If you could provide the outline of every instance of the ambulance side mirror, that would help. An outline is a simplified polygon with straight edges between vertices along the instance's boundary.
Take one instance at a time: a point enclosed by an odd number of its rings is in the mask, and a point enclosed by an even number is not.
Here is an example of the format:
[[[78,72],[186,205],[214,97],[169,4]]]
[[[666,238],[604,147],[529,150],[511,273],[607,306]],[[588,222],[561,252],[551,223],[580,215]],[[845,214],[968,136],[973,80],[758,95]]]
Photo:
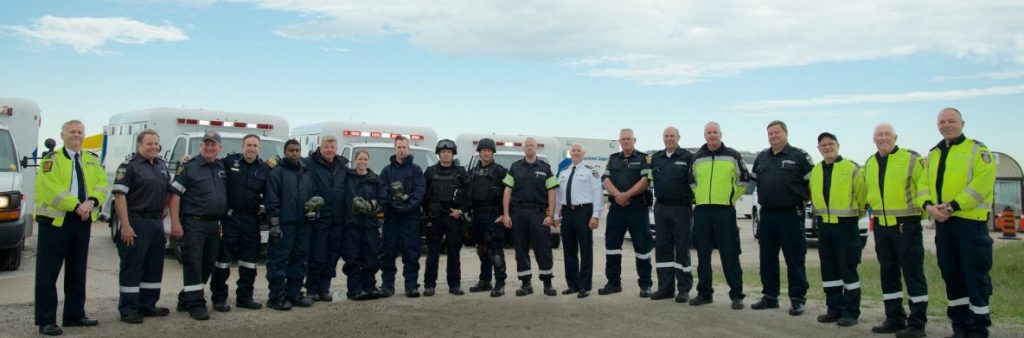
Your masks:
[[[56,147],[56,142],[53,138],[49,138],[44,141],[44,146],[48,149],[39,156],[23,156],[20,162],[22,168],[26,168],[39,166],[39,159],[40,159],[54,152],[54,148]],[[33,161],[30,163],[29,161]]]

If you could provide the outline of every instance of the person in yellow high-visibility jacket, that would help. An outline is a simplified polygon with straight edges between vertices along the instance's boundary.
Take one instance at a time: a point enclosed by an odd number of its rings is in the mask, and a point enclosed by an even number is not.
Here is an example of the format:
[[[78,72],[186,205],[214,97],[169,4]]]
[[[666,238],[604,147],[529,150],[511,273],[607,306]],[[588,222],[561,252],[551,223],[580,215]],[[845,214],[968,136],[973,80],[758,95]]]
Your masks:
[[[84,308],[86,268],[91,226],[98,216],[98,206],[103,204],[107,196],[107,178],[98,156],[82,150],[82,142],[84,138],[84,124],[76,119],[63,124],[61,134],[64,144],[62,148],[41,159],[35,186],[35,201],[39,231],[37,249],[35,292],[35,324],[39,326],[39,333],[46,335],[60,335],[63,331],[56,323],[57,297],[56,284],[62,265],[65,265],[64,288],[65,298],[63,318],[63,326],[95,326],[99,322],[86,316]]]
[[[880,275],[886,318],[882,325],[873,327],[872,333],[895,333],[898,338],[909,338],[924,337],[927,320],[928,290],[923,268],[924,254],[922,235],[922,209],[915,203],[916,185],[924,170],[923,157],[911,150],[896,146],[897,135],[891,124],[883,123],[875,128],[874,139],[878,152],[867,159],[863,168],[866,191],[866,203],[871,209],[875,223],[874,232],[876,254],[880,267]],[[901,282],[905,282],[909,300],[909,317],[903,306],[903,286]]]
[[[840,326],[851,326],[857,324],[860,313],[861,289],[857,268],[861,258],[861,240],[857,221],[864,211],[864,177],[858,164],[839,155],[839,142],[834,134],[825,132],[818,136],[818,148],[824,159],[812,169],[809,182],[814,218],[819,230],[819,246],[818,251],[821,263],[822,284],[825,291],[827,312],[817,318],[818,323],[836,323]]]
[[[987,147],[979,141],[965,137],[962,131],[964,123],[960,112],[954,108],[946,108],[939,112],[937,126],[944,139],[929,152],[926,169],[922,178],[918,183],[917,205],[925,209],[936,222],[936,246],[938,262],[945,283],[948,300],[947,314],[951,320],[955,336],[987,337],[990,324],[989,298],[992,293],[992,284],[989,272],[992,266],[992,241],[986,226],[992,207],[996,165]]]

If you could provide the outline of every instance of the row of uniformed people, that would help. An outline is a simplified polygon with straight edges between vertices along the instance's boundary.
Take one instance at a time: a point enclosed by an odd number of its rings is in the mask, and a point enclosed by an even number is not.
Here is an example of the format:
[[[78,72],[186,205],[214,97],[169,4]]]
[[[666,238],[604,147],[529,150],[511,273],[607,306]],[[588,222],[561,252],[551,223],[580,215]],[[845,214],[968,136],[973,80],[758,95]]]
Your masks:
[[[285,303],[307,306],[313,301],[299,292],[304,278],[308,296],[330,301],[329,285],[338,257],[345,257],[350,299],[368,299],[394,295],[395,259],[402,252],[407,297],[417,297],[420,204],[430,220],[427,243],[431,248],[424,280],[427,296],[435,292],[441,237],[448,237],[449,253],[459,251],[462,214],[472,212],[481,270],[480,280],[470,291],[491,291],[492,297],[504,294],[505,268],[501,245],[510,230],[516,245],[517,276],[524,282],[516,295],[532,294],[529,248],[534,249],[545,294],[554,295],[549,226],[563,224],[567,286],[563,293],[586,297],[591,289],[592,229],[596,229],[603,202],[602,187],[608,191],[610,207],[605,247],[607,283],[599,294],[619,293],[622,236],[629,230],[634,242],[641,296],[700,305],[712,302],[710,254],[713,247],[719,248],[734,309],[743,309],[739,239],[734,206],[749,180],[757,181],[762,223],[759,233],[763,297],[752,309],[778,308],[778,252],[781,248],[789,270],[791,314],[802,315],[807,286],[804,265],[806,250],[800,210],[807,199],[813,201],[815,220],[820,223],[822,271],[829,310],[817,320],[850,326],[859,318],[859,280],[855,273],[860,257],[856,219],[869,207],[876,219],[876,248],[882,271],[887,320],[875,332],[896,332],[899,337],[923,336],[926,302],[920,223],[923,210],[938,221],[940,266],[947,281],[955,332],[987,335],[991,243],[984,228],[994,177],[990,154],[981,143],[963,137],[961,113],[951,108],[940,112],[940,130],[946,139],[933,149],[927,162],[914,152],[896,148],[892,126],[881,124],[874,133],[879,152],[867,160],[864,170],[838,156],[838,138],[826,132],[819,136],[819,149],[826,160],[815,166],[805,151],[788,145],[786,125],[778,120],[768,125],[769,148],[757,155],[752,172],[748,172],[739,153],[721,143],[721,127],[712,121],[705,126],[705,143],[695,155],[678,147],[679,130],[669,127],[662,136],[667,148],[650,156],[634,149],[635,137],[630,129],[620,131],[621,152],[612,155],[603,175],[591,167],[580,168],[584,150],[575,144],[570,151],[572,165],[555,177],[546,163],[536,159],[536,141],[526,140],[525,157],[506,170],[493,162],[494,140],[480,140],[481,163],[467,172],[450,161],[456,150],[451,140],[443,140],[436,149],[442,162],[423,173],[408,153],[408,140],[395,140],[395,154],[379,178],[365,168],[368,153],[357,154],[355,172],[345,172],[346,159],[336,155],[336,140],[327,139],[311,157],[301,161],[297,142],[286,144],[286,162],[298,175],[278,188],[296,189],[287,199],[297,217],[283,222],[284,210],[267,208],[273,223],[286,230],[275,238],[268,261],[272,308],[286,308]],[[225,178],[224,163],[243,175],[253,159],[245,154],[220,160],[193,161],[181,167],[179,175],[200,163],[196,178],[184,174],[172,184],[171,209],[184,207],[171,232],[182,238],[181,218],[197,230],[186,242],[186,282],[179,303],[201,320],[206,312],[201,283],[209,277],[212,263],[220,227],[204,226],[225,202],[205,199],[188,200],[188,183],[202,191],[219,189],[216,177]],[[162,213],[159,194],[151,193],[125,212],[135,231],[122,229],[122,299],[119,308],[127,322],[141,321],[141,315],[165,315],[169,311],[155,307],[162,265],[146,253],[163,247],[162,230],[141,229]],[[258,308],[252,297],[247,244],[221,245],[213,288],[215,309],[226,307],[225,271],[234,254],[238,254],[241,275],[236,306]],[[118,170],[115,199],[130,197],[135,176],[161,182],[157,142],[141,134],[138,155]],[[651,242],[645,213],[653,199],[647,194],[650,181],[661,182],[653,187],[656,231],[661,240],[657,252],[658,292],[650,291]],[[449,255],[448,278],[450,293],[461,295],[458,254]],[[233,204],[223,230],[226,244],[247,234],[231,234],[231,217],[248,215],[244,205]],[[698,294],[691,300],[692,272],[688,248],[692,239],[698,253]],[[909,319],[900,305],[903,298],[899,278],[901,271],[908,283],[911,313]],[[319,259],[310,258],[309,276],[304,276],[308,240],[322,247]],[[204,153],[219,153],[219,135],[211,134],[204,139]],[[381,247],[382,288],[375,288],[376,253]],[[325,206],[312,211],[305,197],[324,196]],[[384,214],[382,243],[376,229],[381,221],[377,210]],[[344,187],[345,175],[352,175],[358,183]],[[320,226],[293,226],[325,219]],[[134,169],[133,163],[148,164],[148,171]],[[42,203],[41,213],[58,208]],[[50,327],[37,315],[41,331]],[[206,248],[206,255],[191,251],[198,247]],[[267,187],[268,196],[283,193]],[[52,172],[44,160],[42,173]],[[261,177],[258,165],[251,176]],[[926,169],[924,163],[943,163]],[[366,203],[352,203],[356,195]],[[206,213],[188,213],[191,207]],[[360,231],[342,231],[355,225]]]

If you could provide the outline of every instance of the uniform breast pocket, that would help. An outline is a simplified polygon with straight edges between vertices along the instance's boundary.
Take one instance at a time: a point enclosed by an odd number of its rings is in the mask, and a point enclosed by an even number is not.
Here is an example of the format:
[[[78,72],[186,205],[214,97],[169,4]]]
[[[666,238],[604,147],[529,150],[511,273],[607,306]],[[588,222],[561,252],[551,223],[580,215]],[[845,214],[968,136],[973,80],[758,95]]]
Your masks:
[[[206,195],[211,193],[213,189],[214,183],[215,178],[200,178],[196,179],[193,179],[192,186],[187,187],[186,193],[194,192],[198,195]]]

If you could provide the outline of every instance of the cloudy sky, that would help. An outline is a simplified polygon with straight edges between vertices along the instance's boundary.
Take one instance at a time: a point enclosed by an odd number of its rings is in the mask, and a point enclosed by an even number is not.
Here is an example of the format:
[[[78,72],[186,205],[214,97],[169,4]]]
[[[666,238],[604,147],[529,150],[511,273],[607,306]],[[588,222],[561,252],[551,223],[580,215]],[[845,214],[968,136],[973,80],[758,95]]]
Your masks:
[[[662,128],[671,124],[681,128],[685,146],[702,145],[702,126],[711,119],[722,123],[726,144],[742,150],[758,150],[767,146],[766,123],[777,118],[790,124],[790,141],[817,156],[815,136],[824,130],[838,134],[845,155],[860,162],[874,151],[870,133],[880,121],[894,124],[903,146],[923,152],[939,141],[935,114],[945,106],[958,107],[965,115],[967,135],[985,141],[991,148],[1024,160],[1017,134],[1024,125],[1024,22],[1022,1],[855,1],[807,0],[777,1],[442,0],[428,1],[199,0],[183,1],[139,0],[77,1],[6,1],[0,17],[0,95],[33,98],[44,111],[43,136],[54,136],[61,122],[74,117],[87,121],[87,132],[98,133],[111,114],[154,107],[181,107],[282,114],[293,126],[330,120],[433,126],[443,138],[466,131],[587,137],[614,139],[623,126],[637,129],[640,148],[659,148]]]

